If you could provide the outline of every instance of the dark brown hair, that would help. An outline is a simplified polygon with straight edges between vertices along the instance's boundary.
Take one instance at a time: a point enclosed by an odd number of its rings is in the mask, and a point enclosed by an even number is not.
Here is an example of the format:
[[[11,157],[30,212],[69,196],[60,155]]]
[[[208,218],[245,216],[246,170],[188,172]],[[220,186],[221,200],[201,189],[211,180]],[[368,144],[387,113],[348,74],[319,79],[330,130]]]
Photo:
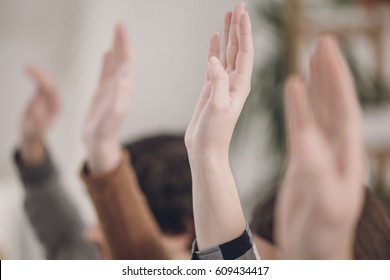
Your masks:
[[[355,259],[376,260],[390,260],[390,220],[383,206],[379,200],[370,190],[366,189],[366,193],[363,210],[357,226],[356,237],[354,248]],[[257,235],[275,245],[275,242],[273,233],[274,227],[274,210],[277,194],[277,190],[275,187],[264,200],[259,202],[254,209],[252,219],[250,226],[251,230]]]
[[[186,148],[184,142],[184,135],[168,135],[162,134],[143,138],[125,145],[131,156],[131,160],[141,188],[145,195],[149,205],[162,231],[169,234],[177,234],[185,232],[193,227],[192,190],[192,186],[191,173]]]

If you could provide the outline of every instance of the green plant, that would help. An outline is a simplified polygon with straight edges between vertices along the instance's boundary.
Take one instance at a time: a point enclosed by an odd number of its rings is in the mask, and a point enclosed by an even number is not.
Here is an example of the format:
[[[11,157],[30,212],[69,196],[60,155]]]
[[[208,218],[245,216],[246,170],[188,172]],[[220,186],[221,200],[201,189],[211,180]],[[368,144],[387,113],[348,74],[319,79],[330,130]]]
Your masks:
[[[237,127],[236,134],[237,142],[247,131],[248,123],[255,121],[264,116],[261,112],[266,114],[269,119],[269,143],[272,153],[283,161],[286,151],[286,147],[283,106],[283,96],[284,84],[289,74],[287,69],[288,59],[288,49],[290,45],[288,33],[288,17],[286,5],[286,1],[270,1],[259,6],[259,16],[261,20],[262,28],[268,28],[270,32],[272,47],[269,53],[263,56],[265,59],[262,64],[255,72],[253,76],[253,80],[252,91],[247,101],[243,112]],[[356,86],[360,101],[363,108],[375,106],[380,106],[390,101],[390,91],[388,85],[374,74],[370,73],[359,67],[351,51],[352,48],[347,41],[340,41],[342,48],[356,82]]]

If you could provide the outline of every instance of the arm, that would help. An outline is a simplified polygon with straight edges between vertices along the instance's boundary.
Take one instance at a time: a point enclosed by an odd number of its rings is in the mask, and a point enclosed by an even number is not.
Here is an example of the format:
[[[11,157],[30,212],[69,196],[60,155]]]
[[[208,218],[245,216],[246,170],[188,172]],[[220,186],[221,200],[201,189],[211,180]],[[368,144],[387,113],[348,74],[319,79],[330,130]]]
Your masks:
[[[106,55],[104,59],[101,80],[87,116],[84,127],[84,141],[87,152],[87,162],[82,172],[82,176],[88,187],[89,192],[93,201],[113,258],[118,259],[167,259],[168,255],[162,245],[162,235],[140,190],[133,170],[130,165],[128,156],[122,151],[118,134],[126,112],[132,84],[132,62],[129,42],[123,27],[119,25],[116,30],[113,47]]]
[[[83,235],[85,226],[76,208],[63,188],[60,176],[58,171],[51,159],[47,156],[43,162],[38,166],[31,167],[24,162],[22,158],[21,154],[18,150],[15,154],[15,162],[19,172],[20,177],[24,187],[26,196],[24,205],[28,217],[38,238],[43,245],[48,259],[95,259],[97,255],[97,251],[92,244],[88,244]]]
[[[98,175],[92,175],[85,164],[81,176],[85,182],[96,209],[112,255],[113,259],[167,259],[168,257],[161,243],[161,234],[147,203],[147,201],[139,187],[133,168],[131,166],[128,154],[122,151],[122,157],[121,161],[117,167],[107,173]]]
[[[236,186],[229,162],[229,147],[234,128],[250,90],[254,54],[250,21],[248,13],[244,11],[244,4],[237,4],[233,12],[226,13],[222,53],[219,50],[219,38],[217,33],[212,36],[209,47],[209,58],[207,69],[206,78],[202,92],[191,121],[186,132],[185,141],[188,152],[192,175],[193,185],[194,217],[197,241],[197,246],[200,251],[206,251],[236,239],[244,233],[246,228],[246,222],[242,210]]]
[[[37,90],[28,104],[22,119],[21,148],[16,151],[14,160],[26,193],[25,208],[30,221],[39,239],[43,245],[48,259],[94,259],[96,255],[95,248],[84,240],[83,235],[84,225],[77,210],[64,190],[59,173],[44,145],[44,137],[49,127],[54,119],[59,107],[59,98],[53,83],[46,73],[34,67],[28,67],[28,73],[37,84]]]
[[[289,155],[287,167],[276,203],[275,222],[276,239],[288,258],[301,259],[353,259],[353,246],[355,239],[357,223],[363,206],[364,188],[364,153],[361,129],[361,116],[352,78],[348,68],[333,37],[326,36],[321,39],[313,56],[311,68],[311,104],[304,81],[296,77],[292,77],[287,84],[285,95],[286,120],[289,144]]]

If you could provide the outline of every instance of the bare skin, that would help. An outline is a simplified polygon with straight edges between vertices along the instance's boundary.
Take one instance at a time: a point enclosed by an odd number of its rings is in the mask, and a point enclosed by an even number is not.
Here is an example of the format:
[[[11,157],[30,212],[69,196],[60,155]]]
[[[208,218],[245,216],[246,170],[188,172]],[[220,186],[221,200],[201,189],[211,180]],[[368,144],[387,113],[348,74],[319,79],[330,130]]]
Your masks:
[[[289,155],[286,171],[277,201],[275,233],[277,241],[281,249],[277,250],[262,240],[256,238],[260,248],[268,252],[269,258],[320,259],[353,259],[353,246],[356,228],[363,202],[364,152],[361,131],[361,115],[352,78],[335,40],[329,36],[322,37],[312,60],[311,100],[309,100],[305,83],[300,77],[291,77],[286,87],[285,104],[289,146]],[[217,42],[218,36],[214,34],[210,41],[209,61],[205,84],[186,135],[186,143],[192,171],[193,181],[195,226],[199,249],[204,250],[234,239],[241,234],[245,227],[245,223],[229,164],[228,151],[232,132],[247,96],[249,89],[253,58],[253,48],[249,47],[250,43],[247,20],[241,4],[237,4],[232,16],[228,13],[225,20],[225,29],[240,17],[238,48],[234,48],[236,57],[232,59],[230,31],[224,33],[228,43],[224,45],[221,60]]]
[[[87,160],[90,171],[94,174],[104,174],[114,169],[120,162],[122,155],[119,137],[120,128],[123,123],[128,107],[129,100],[132,93],[133,79],[133,63],[130,44],[123,26],[119,24],[116,29],[112,48],[106,53],[104,57],[100,81],[94,96],[83,127],[83,138],[87,153]]]
[[[133,63],[131,45],[123,25],[119,23],[116,28],[112,47],[105,55],[103,61],[101,77],[85,120],[82,134],[87,153],[87,163],[90,171],[94,176],[108,173],[116,168],[122,159],[122,146],[119,137],[120,130],[127,112],[129,103],[133,90]],[[175,235],[163,235],[161,242],[172,259],[190,259],[190,252],[188,246],[192,241],[190,235],[186,233]],[[101,248],[102,258],[109,258],[107,247],[107,243],[99,228],[88,233],[86,237]]]
[[[222,46],[222,50],[219,49],[219,37],[217,33],[212,35],[209,46],[209,51],[205,82],[191,121],[186,131],[185,142],[189,156],[192,175],[195,229],[199,249],[204,250],[229,241],[239,236],[244,232],[246,225],[234,179],[229,162],[229,147],[233,131],[244,104],[250,91],[254,52],[250,20],[243,3],[238,3],[233,12],[226,13]]]
[[[312,59],[310,97],[304,81],[298,77],[290,77],[285,92],[285,104],[289,149],[289,154],[286,171],[276,203],[276,240],[288,258],[301,259],[352,259],[356,228],[363,205],[364,153],[361,129],[361,115],[352,78],[348,68],[335,40],[330,36],[322,36]]]
[[[36,86],[36,89],[33,95],[29,101],[22,115],[20,139],[21,145],[21,154],[24,164],[32,166],[38,166],[43,163],[46,157],[45,150],[45,139],[48,131],[55,119],[60,108],[60,98],[54,82],[48,73],[41,69],[35,66],[26,66],[26,74],[32,79]]]

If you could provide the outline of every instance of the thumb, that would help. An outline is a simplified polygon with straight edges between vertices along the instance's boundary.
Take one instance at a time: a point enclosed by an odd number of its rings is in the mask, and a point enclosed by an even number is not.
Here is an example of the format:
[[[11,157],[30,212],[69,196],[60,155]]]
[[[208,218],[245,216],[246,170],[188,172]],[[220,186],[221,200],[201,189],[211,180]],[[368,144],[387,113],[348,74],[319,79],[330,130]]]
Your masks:
[[[212,86],[211,93],[211,98],[215,104],[222,105],[226,105],[230,103],[229,90],[229,77],[218,58],[212,56],[209,60],[208,67],[208,71]]]
[[[290,151],[294,151],[297,147],[300,137],[305,130],[311,123],[310,108],[305,82],[298,76],[293,76],[288,79],[285,89],[285,112],[287,135],[289,146]]]

